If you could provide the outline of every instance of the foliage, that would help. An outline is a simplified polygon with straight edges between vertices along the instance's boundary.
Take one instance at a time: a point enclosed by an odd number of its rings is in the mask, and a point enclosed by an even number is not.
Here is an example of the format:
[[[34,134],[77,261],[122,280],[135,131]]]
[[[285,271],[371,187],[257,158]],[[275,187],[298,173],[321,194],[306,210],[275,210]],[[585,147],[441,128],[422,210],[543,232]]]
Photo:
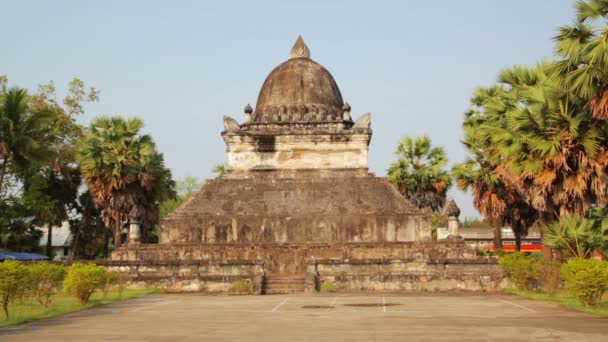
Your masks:
[[[561,274],[561,269],[562,265],[561,262],[553,260],[539,260],[536,270],[536,279],[539,284],[544,292],[550,295],[555,294],[557,290],[561,287],[562,283]]]
[[[50,305],[52,301],[52,297],[61,287],[66,272],[64,266],[43,262],[28,266],[30,274],[30,288],[33,294],[39,303],[46,307]]]
[[[530,256],[520,252],[515,252],[510,254],[500,257],[499,262],[500,266],[508,273],[514,285],[518,288],[524,290],[530,290],[536,286],[536,272],[538,265],[538,260]]]
[[[226,169],[225,165],[218,164],[213,167],[212,172],[217,174],[220,175],[226,173]]]
[[[123,293],[126,288],[127,288],[130,278],[128,274],[123,272],[117,271],[112,271],[108,272],[108,278],[111,279],[111,283],[116,289],[119,295],[119,298],[122,298]]]
[[[239,294],[249,294],[253,293],[253,285],[250,279],[241,279],[232,283],[232,287],[233,291]]]
[[[160,206],[160,218],[164,217],[181,205],[193,195],[202,185],[199,179],[191,176],[188,176],[183,179],[177,181],[175,187],[176,191],[176,195],[174,198],[170,198],[162,202]]]
[[[551,295],[543,292],[532,292],[520,290],[513,288],[504,289],[505,292],[513,294],[532,299],[559,303],[560,305],[570,309],[608,317],[608,296],[604,296],[604,300],[596,306],[587,306],[581,305],[577,298],[571,296],[569,292],[565,290],[558,290],[555,294]]]
[[[97,290],[103,288],[106,283],[107,277],[107,272],[103,267],[92,264],[73,263],[69,268],[64,283],[64,288],[65,292],[72,295],[79,300],[80,304],[86,304],[93,293]]]
[[[17,261],[6,260],[0,264],[0,298],[6,319],[9,319],[9,304],[13,302],[18,298],[25,295],[29,282],[29,269],[21,263]]]
[[[544,245],[556,248],[562,254],[570,258],[577,258],[582,259],[590,257],[595,250],[606,250],[608,247],[608,220],[604,219],[599,221],[588,218],[584,218],[578,215],[564,216],[560,221],[549,224],[547,227],[543,242]]]
[[[337,290],[335,286],[331,283],[327,282],[322,282],[319,288],[320,293],[321,292],[336,292]]]
[[[565,282],[565,287],[571,294],[577,298],[582,305],[589,306],[597,305],[608,288],[608,262],[591,259],[571,259],[562,267],[562,276]]]
[[[451,185],[451,178],[448,172],[444,170],[447,163],[446,153],[442,147],[432,147],[430,138],[427,136],[415,137],[417,138],[406,137],[401,141],[397,149],[396,153],[400,158],[390,166],[388,170],[388,179],[399,191],[403,195],[410,201],[419,208],[428,208],[435,212],[441,211],[445,203],[447,191]]]
[[[3,196],[5,178],[9,172],[18,173],[47,160],[50,155],[47,142],[51,139],[52,125],[56,115],[50,110],[46,109],[35,111],[30,104],[30,97],[25,89],[13,88],[0,95],[0,200]]]
[[[121,247],[121,233],[124,223],[128,221],[128,215],[135,206],[141,206],[144,213],[142,219],[142,239],[146,240],[148,233],[159,220],[159,203],[174,196],[174,184],[170,172],[164,165],[163,155],[158,152],[152,139],[149,135],[139,134],[144,122],[137,118],[125,119],[118,117],[106,118],[102,117],[97,119],[91,124],[87,133],[81,143],[77,155],[77,159],[81,167],[82,174],[91,192],[94,202],[99,209],[105,225],[113,230],[115,247]]]

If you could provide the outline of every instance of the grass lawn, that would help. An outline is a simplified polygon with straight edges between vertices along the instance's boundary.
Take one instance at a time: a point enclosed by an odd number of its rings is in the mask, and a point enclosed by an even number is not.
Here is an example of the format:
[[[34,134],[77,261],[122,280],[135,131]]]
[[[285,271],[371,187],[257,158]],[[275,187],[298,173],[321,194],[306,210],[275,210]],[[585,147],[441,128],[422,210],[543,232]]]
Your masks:
[[[536,300],[540,300],[560,303],[563,306],[567,308],[590,313],[608,317],[608,292],[604,295],[600,304],[596,306],[585,306],[579,303],[577,299],[571,296],[567,291],[563,290],[559,291],[552,296],[544,293],[524,291],[517,289],[512,288],[504,290],[505,292]]]
[[[40,304],[33,298],[15,302],[9,305],[9,311],[10,319],[6,320],[0,308],[0,327],[4,327],[34,320],[51,317],[90,308],[98,305],[146,295],[158,291],[155,289],[126,289],[120,298],[117,291],[109,291],[104,299],[103,294],[100,290],[93,294],[88,304],[84,305],[80,305],[76,299],[63,293],[59,293],[54,296],[52,304],[47,308]]]

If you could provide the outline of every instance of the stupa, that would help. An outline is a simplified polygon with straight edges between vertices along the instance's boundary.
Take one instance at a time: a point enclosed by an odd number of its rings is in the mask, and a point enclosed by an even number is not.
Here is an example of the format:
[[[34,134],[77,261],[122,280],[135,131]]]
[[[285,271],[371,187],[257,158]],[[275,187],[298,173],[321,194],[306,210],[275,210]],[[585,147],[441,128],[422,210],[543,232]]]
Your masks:
[[[370,113],[361,116],[356,120],[352,119],[350,105],[344,101],[338,86],[331,74],[321,65],[311,59],[309,49],[299,36],[288,60],[275,68],[264,81],[255,107],[245,106],[243,122],[224,116],[224,130],[221,135],[227,146],[226,173],[207,181],[197,193],[161,221],[160,245],[133,244],[115,251],[112,258],[118,265],[128,265],[135,281],[160,284],[174,289],[200,291],[228,291],[233,282],[248,278],[257,291],[274,282],[281,288],[281,277],[301,279],[301,290],[311,290],[322,276],[329,277],[342,288],[350,290],[437,288],[461,288],[465,282],[480,283],[489,272],[498,272],[493,268],[462,271],[462,257],[470,254],[464,243],[451,245],[432,242],[430,217],[407,201],[385,178],[378,177],[368,171],[368,148],[372,134]],[[456,258],[456,266],[450,266],[447,261]]]
[[[186,203],[170,214],[162,223],[161,244],[252,244],[274,246],[278,245],[345,244],[397,242],[431,239],[430,219],[405,199],[385,179],[376,177],[368,171],[368,148],[372,134],[370,114],[365,114],[353,123],[350,105],[344,101],[334,78],[324,67],[311,59],[309,50],[302,38],[298,37],[289,59],[275,68],[266,79],[259,93],[255,110],[248,104],[244,110],[244,123],[240,124],[232,118],[225,116],[222,136],[227,146],[226,173],[208,182]],[[304,260],[288,265],[279,260],[267,260],[271,266],[270,272],[301,272],[304,267]]]

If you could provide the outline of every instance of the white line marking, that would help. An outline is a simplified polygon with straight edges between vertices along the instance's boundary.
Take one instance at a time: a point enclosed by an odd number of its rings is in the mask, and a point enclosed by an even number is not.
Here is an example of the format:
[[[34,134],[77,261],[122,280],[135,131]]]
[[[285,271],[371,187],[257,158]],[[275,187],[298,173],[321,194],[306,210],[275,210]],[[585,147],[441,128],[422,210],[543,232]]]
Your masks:
[[[289,300],[289,298],[286,298],[285,300],[280,303],[275,307],[271,310],[271,312],[275,312],[275,311]]]
[[[335,303],[337,302],[337,297],[335,297],[331,303],[330,305],[332,306],[336,304]]]
[[[383,312],[386,312],[386,304],[385,297],[382,297],[383,301]]]
[[[522,305],[509,301],[498,298],[497,298],[498,300],[509,304],[526,310],[530,312],[536,313],[538,312],[534,310]]]

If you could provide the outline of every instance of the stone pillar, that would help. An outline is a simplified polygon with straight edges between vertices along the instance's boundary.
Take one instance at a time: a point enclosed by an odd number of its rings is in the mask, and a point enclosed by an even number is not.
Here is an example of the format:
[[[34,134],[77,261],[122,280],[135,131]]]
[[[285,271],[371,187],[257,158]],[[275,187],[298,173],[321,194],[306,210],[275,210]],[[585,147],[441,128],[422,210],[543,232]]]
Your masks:
[[[141,231],[139,222],[131,222],[129,226],[129,244],[137,244],[141,243]]]
[[[448,217],[448,240],[462,240],[462,237],[460,235],[460,229],[459,222],[458,218],[460,214],[460,210],[454,201],[455,200],[451,200],[446,207],[445,213]]]
[[[129,213],[129,232],[128,236],[129,236],[128,244],[137,244],[141,243],[141,227],[140,225],[143,214],[143,207],[138,204],[134,205]]]

